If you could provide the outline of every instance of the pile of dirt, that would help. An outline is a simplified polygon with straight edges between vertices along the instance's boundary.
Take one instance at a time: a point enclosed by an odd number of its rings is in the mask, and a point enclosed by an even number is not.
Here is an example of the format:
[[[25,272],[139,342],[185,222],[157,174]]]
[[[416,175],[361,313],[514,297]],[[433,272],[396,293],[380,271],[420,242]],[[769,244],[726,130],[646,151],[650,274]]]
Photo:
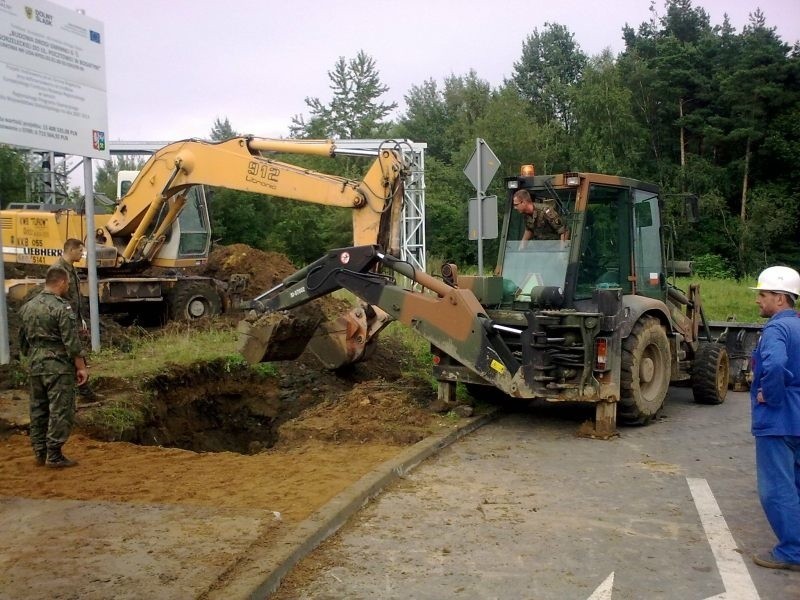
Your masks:
[[[259,250],[243,244],[234,244],[226,246],[215,246],[209,255],[207,263],[202,267],[192,270],[192,274],[210,277],[227,283],[244,274],[247,279],[247,283],[240,295],[243,300],[252,299],[273,288],[299,269],[286,256],[280,253]],[[306,309],[296,314],[316,313],[332,319],[348,311],[352,307],[348,302],[328,296],[310,302]],[[236,320],[241,319],[242,314],[232,314],[231,319]]]
[[[234,274],[243,274],[248,276],[249,280],[244,293],[246,297],[258,295],[271,288],[296,271],[297,269],[285,255],[277,253],[258,250],[243,244],[235,244],[227,246],[216,246],[210,254],[206,265],[199,270],[200,274],[228,282]]]
[[[374,380],[356,385],[348,392],[338,397],[328,397],[306,410],[301,418],[291,419],[279,427],[277,449],[291,448],[310,440],[339,443],[344,442],[364,443],[369,442],[397,445],[410,445],[435,432],[441,421],[424,408],[424,402],[430,399],[430,388],[411,388],[383,380]]]

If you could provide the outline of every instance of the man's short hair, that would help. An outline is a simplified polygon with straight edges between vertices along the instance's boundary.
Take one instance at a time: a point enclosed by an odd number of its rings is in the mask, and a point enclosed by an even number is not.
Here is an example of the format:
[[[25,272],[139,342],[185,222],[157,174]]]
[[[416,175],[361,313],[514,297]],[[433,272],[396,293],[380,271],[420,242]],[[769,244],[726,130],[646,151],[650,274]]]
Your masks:
[[[533,199],[530,193],[527,189],[520,189],[513,195],[512,199],[520,202],[533,202]]]
[[[51,266],[47,271],[45,277],[45,284],[53,284],[62,281],[66,281],[68,277],[67,271],[58,266]]]
[[[69,238],[64,242],[63,249],[65,251],[69,251],[78,248],[83,247],[84,243],[80,240],[75,238]]]

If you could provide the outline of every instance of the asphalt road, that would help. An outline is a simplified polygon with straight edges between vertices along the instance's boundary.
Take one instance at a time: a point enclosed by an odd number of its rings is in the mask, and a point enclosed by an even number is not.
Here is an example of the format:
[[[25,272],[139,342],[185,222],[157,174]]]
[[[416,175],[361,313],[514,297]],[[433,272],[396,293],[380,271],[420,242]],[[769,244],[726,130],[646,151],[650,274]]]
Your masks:
[[[800,573],[767,570],[753,565],[749,554],[775,543],[755,493],[754,461],[747,394],[731,392],[722,406],[695,406],[687,389],[673,388],[660,418],[648,427],[620,429],[620,437],[606,442],[575,437],[579,422],[590,415],[547,405],[505,416],[453,444],[393,485],[308,558],[303,566],[313,574],[290,597],[317,599],[460,598],[562,600],[639,600],[648,599],[701,600],[800,600]],[[276,596],[288,597],[284,588]]]

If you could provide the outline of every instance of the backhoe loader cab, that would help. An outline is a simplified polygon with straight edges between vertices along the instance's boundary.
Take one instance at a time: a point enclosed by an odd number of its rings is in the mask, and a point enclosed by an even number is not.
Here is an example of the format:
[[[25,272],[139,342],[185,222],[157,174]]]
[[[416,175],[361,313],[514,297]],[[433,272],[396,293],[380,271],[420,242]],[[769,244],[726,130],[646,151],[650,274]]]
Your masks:
[[[592,174],[570,174],[570,176],[515,178],[507,179],[508,203],[498,264],[503,278],[504,290],[514,290],[513,303],[540,306],[547,299],[552,303],[554,293],[559,301],[559,308],[591,309],[596,307],[592,297],[596,289],[619,288],[623,294],[637,294],[666,301],[666,282],[661,240],[660,206],[658,191],[654,186],[633,180]],[[527,189],[538,202],[552,204],[569,226],[568,240],[532,240],[521,242],[526,227],[522,215],[511,209],[512,195],[519,189]],[[543,288],[559,288],[545,296]]]

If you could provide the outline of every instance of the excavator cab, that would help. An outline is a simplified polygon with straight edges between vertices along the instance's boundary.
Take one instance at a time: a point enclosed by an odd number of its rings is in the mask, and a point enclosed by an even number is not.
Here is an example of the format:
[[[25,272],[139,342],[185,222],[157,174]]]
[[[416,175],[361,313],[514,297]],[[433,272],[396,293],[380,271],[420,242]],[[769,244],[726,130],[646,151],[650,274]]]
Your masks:
[[[174,224],[165,234],[166,238],[164,243],[152,260],[152,265],[172,267],[177,264],[189,266],[204,264],[209,254],[211,242],[211,226],[204,185],[194,185],[184,191],[185,203]],[[161,210],[159,215],[154,224],[154,228],[159,226],[160,222],[168,213],[166,204]]]

